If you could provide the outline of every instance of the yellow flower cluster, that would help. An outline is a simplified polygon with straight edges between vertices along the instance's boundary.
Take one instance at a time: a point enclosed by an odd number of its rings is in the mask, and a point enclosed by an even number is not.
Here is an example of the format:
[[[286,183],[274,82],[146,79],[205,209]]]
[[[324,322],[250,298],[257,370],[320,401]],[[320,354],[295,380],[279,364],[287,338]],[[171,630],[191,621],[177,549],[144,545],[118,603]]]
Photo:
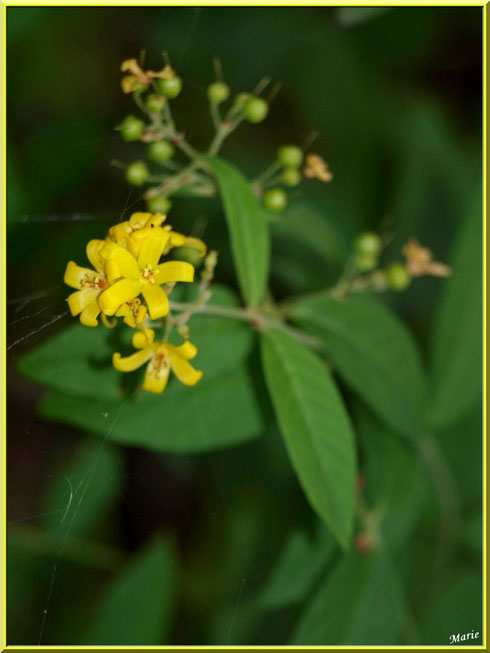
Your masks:
[[[109,316],[122,317],[128,326],[142,329],[133,336],[133,345],[141,351],[127,358],[121,358],[119,354],[114,354],[113,365],[121,371],[131,371],[150,360],[144,382],[144,389],[153,392],[162,392],[166,385],[170,368],[183,383],[194,386],[203,374],[193,369],[187,361],[197,353],[196,347],[187,341],[181,347],[174,347],[166,342],[154,342],[154,332],[144,327],[143,322],[148,318],[155,320],[165,317],[169,311],[169,301],[165,286],[179,282],[192,282],[194,278],[194,267],[190,263],[181,261],[161,261],[162,257],[175,247],[186,246],[196,248],[203,257],[206,252],[206,245],[201,241],[176,232],[168,225],[164,225],[165,215],[138,212],[133,214],[128,221],[122,222],[110,228],[105,240],[93,239],[87,244],[86,255],[93,269],[82,267],[71,261],[67,264],[63,282],[77,290],[68,296],[69,309],[73,316],[80,316],[80,322],[86,326],[97,327],[99,314],[107,326]]]

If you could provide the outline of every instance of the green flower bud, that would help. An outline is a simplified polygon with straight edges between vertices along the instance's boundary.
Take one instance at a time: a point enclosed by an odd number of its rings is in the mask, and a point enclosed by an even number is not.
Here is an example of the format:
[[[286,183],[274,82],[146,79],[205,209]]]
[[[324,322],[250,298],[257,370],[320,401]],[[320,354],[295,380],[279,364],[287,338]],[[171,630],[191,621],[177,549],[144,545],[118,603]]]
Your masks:
[[[359,255],[369,255],[378,256],[381,250],[381,241],[379,237],[376,233],[372,232],[364,232],[358,236],[354,244],[355,251]]]
[[[362,272],[366,272],[375,269],[378,263],[378,256],[374,254],[364,253],[366,254],[357,254],[356,259],[356,266],[358,270]]]
[[[121,133],[122,138],[127,142],[139,140],[143,134],[145,127],[144,121],[132,115],[128,115],[122,122],[118,127],[118,129]]]
[[[277,213],[283,211],[287,204],[288,199],[286,193],[282,189],[278,188],[274,188],[267,191],[264,195],[263,199],[265,208],[269,211]]]
[[[296,186],[301,182],[302,176],[298,169],[293,167],[285,168],[282,174],[282,180],[285,185],[292,187]]]
[[[187,262],[192,264],[196,268],[202,264],[202,258],[198,250],[194,248],[185,246],[181,246],[172,250],[173,257],[179,260]]]
[[[241,92],[234,99],[234,105],[242,111],[244,107],[248,101],[251,97],[252,96],[248,93]]]
[[[160,79],[159,82],[160,89],[164,96],[170,99],[174,99],[180,94],[182,87],[182,81],[180,77],[176,76],[166,79]]]
[[[227,100],[230,94],[230,90],[228,86],[223,82],[218,81],[213,83],[208,87],[207,91],[208,99],[212,102],[218,104],[223,102]]]
[[[150,94],[146,100],[146,105],[149,111],[153,113],[160,113],[165,105],[166,99],[165,97],[159,94]]]
[[[153,213],[167,214],[171,208],[172,204],[168,197],[164,195],[158,195],[146,201],[147,207],[150,212]]]
[[[286,145],[278,148],[278,159],[281,164],[282,165],[287,168],[299,168],[303,161],[303,154],[302,150],[298,147],[293,145]]]
[[[149,173],[148,169],[144,161],[135,161],[126,168],[125,176],[129,184],[136,186],[140,186],[145,183],[148,177]]]
[[[263,98],[251,97],[245,104],[243,108],[243,112],[247,120],[252,123],[258,123],[264,120],[268,113],[269,107],[267,102]]]
[[[148,155],[149,159],[157,163],[163,163],[171,159],[174,154],[175,150],[174,146],[170,142],[165,140],[152,142],[148,147]]]
[[[390,288],[399,291],[406,289],[411,284],[411,278],[409,273],[405,266],[401,263],[394,262],[387,267],[386,272],[386,280]]]

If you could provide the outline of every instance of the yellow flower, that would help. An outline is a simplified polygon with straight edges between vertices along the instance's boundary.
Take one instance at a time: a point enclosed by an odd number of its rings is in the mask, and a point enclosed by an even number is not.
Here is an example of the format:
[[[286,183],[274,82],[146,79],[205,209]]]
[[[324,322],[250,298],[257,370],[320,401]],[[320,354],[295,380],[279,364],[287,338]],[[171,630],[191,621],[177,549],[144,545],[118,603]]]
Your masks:
[[[158,319],[168,314],[169,306],[168,296],[161,286],[168,283],[183,282],[192,282],[194,278],[194,267],[186,262],[170,261],[159,264],[159,260],[170,237],[169,232],[157,226],[153,228],[144,229],[134,232],[133,236],[138,235],[139,242],[137,256],[113,241],[105,241],[104,246],[100,251],[100,256],[105,262],[105,272],[110,286],[100,294],[98,299],[101,310],[107,315],[115,315],[119,309],[124,311],[123,305],[135,299],[142,294],[146,302],[151,319]]]
[[[306,157],[306,164],[303,170],[304,176],[308,178],[315,178],[326,183],[331,181],[333,179],[333,175],[329,169],[327,164],[322,157],[317,154],[308,154]]]
[[[411,239],[402,247],[402,252],[406,259],[406,267],[411,277],[417,277],[425,275],[430,275],[438,277],[448,277],[451,273],[451,268],[444,263],[433,260],[433,254],[430,249],[421,246],[416,239]]]
[[[154,393],[162,393],[165,389],[171,369],[182,383],[189,386],[195,385],[202,378],[202,372],[193,368],[188,361],[196,355],[197,349],[191,342],[185,341],[181,346],[174,346],[162,341],[154,341],[154,331],[150,329],[144,329],[133,334],[132,343],[138,351],[127,357],[123,357],[118,353],[113,354],[113,364],[116,369],[122,372],[131,372],[148,362],[144,379],[143,387],[146,391]]]
[[[98,326],[97,318],[101,310],[98,303],[99,295],[109,287],[109,283],[104,272],[104,262],[100,255],[101,249],[107,244],[102,240],[91,240],[87,245],[86,251],[87,257],[95,270],[78,266],[71,260],[67,265],[64,276],[64,283],[78,290],[68,296],[68,303],[70,311],[73,316],[80,315],[80,322],[87,326]]]
[[[136,298],[121,305],[115,314],[118,317],[124,316],[124,323],[133,328],[143,323],[147,316],[147,309],[138,298]]]
[[[166,216],[162,214],[153,214],[146,212],[137,212],[132,214],[129,220],[120,223],[110,228],[107,237],[128,250],[137,258],[141,244],[147,235],[149,235],[151,230],[162,225],[166,221]],[[168,232],[169,238],[162,253],[166,254],[174,247],[186,246],[198,250],[201,257],[205,256],[207,251],[205,243],[200,239],[192,237],[188,237],[172,230],[171,225],[164,225],[163,229]]]
[[[156,72],[151,70],[143,71],[136,58],[123,61],[121,65],[121,72],[129,72],[130,74],[123,77],[121,81],[121,86],[124,93],[130,93],[136,90],[140,84],[146,85],[150,84],[153,78],[158,78],[167,79],[173,77],[175,74],[171,66],[167,65],[160,71]]]

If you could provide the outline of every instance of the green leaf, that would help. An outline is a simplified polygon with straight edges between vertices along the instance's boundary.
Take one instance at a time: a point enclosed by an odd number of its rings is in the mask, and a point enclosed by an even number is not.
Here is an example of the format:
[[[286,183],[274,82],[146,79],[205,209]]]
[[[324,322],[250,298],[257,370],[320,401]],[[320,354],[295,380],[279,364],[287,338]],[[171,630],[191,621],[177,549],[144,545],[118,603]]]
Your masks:
[[[328,532],[322,531],[313,541],[302,531],[296,530],[291,533],[287,539],[270,574],[261,589],[256,599],[260,607],[267,609],[276,609],[299,603],[306,598],[334,550],[334,542]]]
[[[106,443],[102,447],[100,440],[86,439],[78,450],[75,457],[64,464],[55,476],[48,490],[44,505],[45,518],[44,523],[49,530],[61,535],[67,534],[83,536],[89,535],[98,524],[119,496],[123,472],[122,461],[118,450]]]
[[[83,326],[77,322],[35,348],[19,360],[18,366],[20,371],[31,380],[55,390],[69,394],[91,397],[118,398],[121,394],[120,384],[121,374],[112,367],[111,357],[115,347],[110,343],[115,334],[102,326],[92,328]]]
[[[277,330],[269,330],[262,336],[262,359],[267,384],[292,464],[308,499],[312,506],[332,530],[343,547],[348,546],[353,526],[354,506],[354,488],[356,468],[353,432],[340,395],[324,363],[316,356],[289,335]]]
[[[214,171],[221,194],[229,231],[233,256],[239,283],[242,294],[248,304],[255,305],[262,300],[267,287],[269,267],[270,248],[268,227],[262,210],[252,191],[249,183],[239,170],[230,164],[218,158],[205,156],[205,158]]]
[[[402,596],[396,572],[385,551],[380,550],[364,556],[355,551],[344,557],[328,576],[307,606],[297,625],[290,643],[296,645],[395,645],[399,643],[402,614]]]
[[[432,485],[428,487],[426,471],[422,463],[420,455],[414,447],[410,447],[408,441],[393,436],[391,430],[374,418],[364,405],[360,405],[356,411],[356,430],[359,436],[362,463],[361,474],[363,481],[363,491],[374,511],[379,515],[382,536],[391,551],[405,543],[415,527],[420,511],[421,504],[426,493],[433,491]]]
[[[170,384],[163,395],[153,395],[141,391],[135,397],[112,401],[90,400],[53,393],[44,398],[40,407],[41,414],[49,419],[66,423],[91,431],[121,444],[146,447],[154,450],[179,453],[195,453],[238,444],[254,438],[261,434],[264,427],[260,408],[250,376],[244,366],[237,366],[235,370],[209,380],[203,380],[191,388],[181,385],[175,381]]]
[[[452,274],[446,285],[434,336],[433,375],[435,388],[431,414],[431,420],[434,428],[440,430],[452,425],[472,410],[478,403],[482,394],[482,221],[481,205],[477,202],[463,227],[452,258]]]
[[[354,297],[346,301],[339,301],[323,292],[299,301],[293,305],[293,317],[299,324],[312,331],[324,343],[326,350],[334,365],[347,384],[363,398],[377,415],[395,430],[408,436],[417,436],[425,430],[426,381],[417,347],[408,330],[388,308],[372,297]]]
[[[159,538],[154,540],[141,551],[134,555],[127,566],[122,570],[104,590],[96,609],[93,622],[88,631],[85,643],[93,645],[155,645],[163,643],[173,607],[176,586],[174,552],[168,542]]]
[[[482,645],[482,579],[479,573],[471,569],[452,569],[446,580],[445,584],[440,587],[436,597],[432,600],[431,605],[426,606],[421,617],[420,631],[425,645],[450,645],[450,635],[463,635],[464,639],[458,641],[462,645]],[[480,634],[477,639],[467,639],[466,635],[472,632]]]
[[[76,323],[26,354],[19,362],[19,370],[29,378],[62,394],[98,399],[116,399],[123,395],[122,384],[128,381],[130,375],[123,375],[112,367],[112,354],[125,346],[128,354],[133,350],[129,342],[132,331],[123,324],[116,330],[105,329],[101,324],[95,328],[86,327]],[[210,379],[232,368],[248,354],[252,343],[253,333],[248,325],[224,318],[208,315],[195,315],[189,323],[192,341],[199,350],[194,363],[196,367],[203,370],[205,380]],[[236,296],[225,287],[212,286],[210,302],[224,306],[237,306]]]

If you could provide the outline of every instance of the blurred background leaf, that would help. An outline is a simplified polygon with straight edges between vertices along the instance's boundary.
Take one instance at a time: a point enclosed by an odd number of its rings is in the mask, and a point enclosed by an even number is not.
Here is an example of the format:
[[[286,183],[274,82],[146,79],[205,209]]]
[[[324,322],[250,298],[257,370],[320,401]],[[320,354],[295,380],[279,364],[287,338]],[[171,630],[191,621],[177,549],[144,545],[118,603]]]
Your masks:
[[[46,515],[44,525],[52,532],[64,535],[69,531],[71,535],[90,535],[118,499],[122,488],[123,466],[120,452],[110,445],[102,446],[100,441],[89,439],[80,447],[73,459],[65,463],[55,476],[51,484],[44,503]]]
[[[475,373],[482,370],[482,243],[481,200],[479,196],[474,202],[463,229],[458,239],[452,261],[453,273],[446,286],[434,335],[433,362],[435,393],[432,409],[432,424],[438,430],[451,426],[470,412],[479,402],[482,392],[482,374]]]
[[[400,586],[395,569],[386,552],[380,551],[364,557],[355,551],[345,556],[333,571],[323,582],[315,595],[307,606],[294,632],[290,643],[316,645],[320,644],[373,645],[394,644],[400,640],[403,617],[403,604]]]
[[[175,598],[176,578],[175,560],[171,545],[163,539],[157,538],[146,546],[144,550],[133,556],[131,561],[112,581],[103,591],[94,615],[93,623],[89,628],[86,640],[86,644],[111,645],[119,643],[130,645],[155,645],[165,640],[166,635],[165,630],[169,625]]]

